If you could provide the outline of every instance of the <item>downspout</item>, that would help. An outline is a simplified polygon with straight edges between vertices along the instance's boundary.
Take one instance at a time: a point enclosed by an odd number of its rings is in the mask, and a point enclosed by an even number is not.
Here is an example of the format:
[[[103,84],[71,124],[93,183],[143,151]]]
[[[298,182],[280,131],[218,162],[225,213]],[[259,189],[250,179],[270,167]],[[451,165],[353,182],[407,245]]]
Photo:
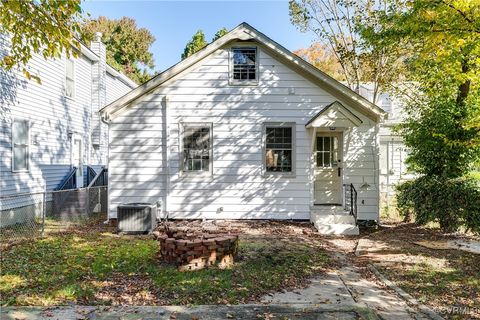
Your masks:
[[[379,182],[380,168],[379,160],[380,154],[380,140],[379,132],[380,124],[385,120],[383,119],[379,119],[375,125],[375,149],[374,170],[374,184],[376,188],[377,198],[377,203],[378,219],[377,223],[379,223],[380,217],[380,186]],[[388,186],[387,189],[388,191]]]
[[[106,113],[104,118],[103,114],[99,114],[100,119],[103,123],[107,125],[107,142],[108,140],[107,147],[107,159],[106,163],[107,167],[108,168],[110,156],[110,148],[109,133],[110,127],[109,125],[111,121],[110,122],[110,117],[108,113]],[[110,201],[110,189],[107,185],[107,219],[105,222],[106,225],[109,222],[110,218],[110,205],[109,207]],[[111,181],[111,176],[110,178],[111,170],[108,170],[107,173],[108,181]]]
[[[168,219],[168,206],[170,194],[170,152],[169,137],[168,135],[170,127],[170,123],[168,113],[168,107],[169,97],[165,95],[164,100],[164,116],[165,120],[164,131],[164,137],[165,141],[164,145],[165,153],[164,151],[165,159],[165,192],[164,203],[162,206],[162,219]]]
[[[313,127],[312,137],[310,149],[311,154],[310,155],[310,208],[314,207],[315,201],[315,189],[314,191],[315,185],[315,145],[317,132],[317,128]],[[312,209],[310,209],[310,221],[312,221]]]

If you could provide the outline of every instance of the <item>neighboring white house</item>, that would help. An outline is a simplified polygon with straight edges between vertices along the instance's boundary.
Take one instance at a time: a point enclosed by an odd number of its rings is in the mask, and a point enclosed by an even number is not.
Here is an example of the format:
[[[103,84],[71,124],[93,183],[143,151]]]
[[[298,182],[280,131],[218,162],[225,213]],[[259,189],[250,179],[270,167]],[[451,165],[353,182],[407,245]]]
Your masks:
[[[98,34],[90,49],[81,45],[79,58],[45,59],[39,55],[34,55],[26,69],[33,75],[38,75],[41,79],[41,85],[33,80],[27,80],[21,71],[15,70],[8,72],[0,68],[0,107],[0,197],[14,194],[39,192],[56,189],[74,167],[83,168],[77,171],[76,187],[82,187],[85,182],[86,165],[98,170],[107,163],[108,149],[108,130],[99,117],[98,110],[136,87],[135,83],[122,74],[116,71],[106,63],[105,47]],[[0,209],[2,215],[1,224],[8,224],[12,213],[13,206],[24,206],[28,200],[19,200],[13,204],[4,204]],[[0,58],[9,51],[9,39],[4,35],[0,35]]]
[[[408,154],[408,148],[404,145],[402,137],[393,131],[393,127],[402,123],[405,116],[404,107],[404,102],[399,95],[391,92],[382,92],[377,99],[376,104],[388,113],[388,117],[382,123],[379,131],[380,147],[379,170],[380,194],[380,210],[385,209],[395,204],[395,186],[404,181],[414,178],[413,174],[407,170],[405,160]],[[373,99],[373,86],[369,83],[363,83],[360,88],[360,94],[370,101]]]
[[[383,110],[295,55],[246,23],[242,23],[227,34],[101,110],[102,117],[109,122],[109,218],[115,218],[118,204],[129,202],[162,202],[162,212],[172,218],[205,219],[288,219],[311,220],[322,233],[357,233],[356,221],[350,214],[358,214],[358,220],[379,220],[379,137],[380,123],[385,114]],[[359,195],[355,202],[355,191]]]

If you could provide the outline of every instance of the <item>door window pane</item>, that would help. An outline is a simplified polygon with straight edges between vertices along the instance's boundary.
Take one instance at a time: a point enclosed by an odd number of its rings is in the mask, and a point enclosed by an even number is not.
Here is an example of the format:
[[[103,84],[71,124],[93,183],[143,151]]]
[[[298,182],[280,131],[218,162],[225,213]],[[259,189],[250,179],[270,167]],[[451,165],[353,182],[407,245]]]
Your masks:
[[[334,136],[318,136],[316,140],[317,151],[316,152],[316,167],[333,167],[337,166],[338,152],[338,138]]]

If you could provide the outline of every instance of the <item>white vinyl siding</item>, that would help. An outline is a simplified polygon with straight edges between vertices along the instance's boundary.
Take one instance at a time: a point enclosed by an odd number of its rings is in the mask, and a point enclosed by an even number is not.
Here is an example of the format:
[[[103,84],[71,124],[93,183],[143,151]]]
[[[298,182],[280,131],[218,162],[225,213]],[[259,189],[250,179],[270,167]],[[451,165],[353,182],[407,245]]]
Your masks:
[[[230,56],[232,47],[252,47],[252,43],[235,43],[219,50],[137,101],[113,118],[109,128],[110,145],[109,176],[109,217],[116,217],[117,204],[128,202],[155,202],[161,199],[170,218],[198,219],[309,219],[311,202],[312,129],[305,129],[305,124],[325,106],[339,99],[294,71],[268,53],[261,47],[257,46],[258,86],[230,86]],[[376,176],[378,168],[378,147],[376,143],[376,123],[361,113],[354,113],[364,122],[346,132],[343,146],[345,183],[353,183],[359,194],[359,219],[378,219],[378,193]],[[210,177],[192,177],[182,175],[179,123],[207,123],[213,123],[213,171]],[[264,129],[266,123],[292,123],[294,138],[294,147],[293,175],[264,174],[265,160]],[[370,187],[364,190],[359,189],[365,181]],[[341,103],[353,110],[346,102]]]
[[[28,171],[29,167],[29,161],[30,157],[29,144],[30,128],[28,120],[20,119],[14,119],[12,126],[12,171],[17,172]]]

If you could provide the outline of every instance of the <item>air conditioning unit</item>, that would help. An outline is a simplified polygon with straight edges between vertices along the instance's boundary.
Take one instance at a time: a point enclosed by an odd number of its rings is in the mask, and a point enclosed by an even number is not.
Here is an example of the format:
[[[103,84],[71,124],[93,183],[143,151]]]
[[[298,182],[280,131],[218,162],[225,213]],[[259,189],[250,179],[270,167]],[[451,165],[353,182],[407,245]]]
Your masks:
[[[156,228],[157,204],[141,203],[129,203],[127,204],[122,204],[117,207],[118,232],[132,234],[143,234],[151,232]]]

